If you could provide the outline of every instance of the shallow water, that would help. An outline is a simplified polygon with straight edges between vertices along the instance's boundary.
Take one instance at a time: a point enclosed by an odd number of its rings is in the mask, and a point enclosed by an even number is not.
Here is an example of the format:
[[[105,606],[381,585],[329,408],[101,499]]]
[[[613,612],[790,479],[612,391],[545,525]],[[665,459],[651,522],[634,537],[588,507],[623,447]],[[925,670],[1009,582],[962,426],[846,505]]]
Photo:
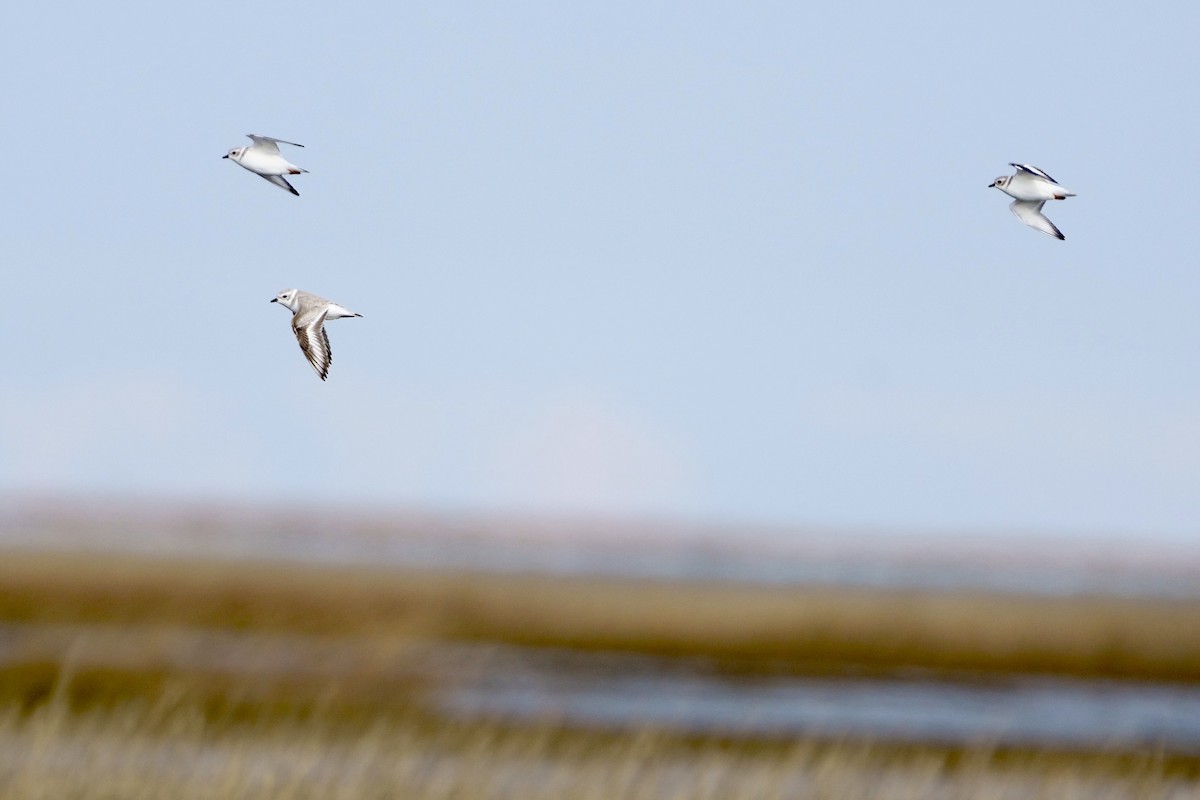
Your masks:
[[[101,664],[152,663],[183,671],[244,676],[248,683],[269,676],[336,682],[348,675],[393,678],[424,687],[421,696],[441,711],[466,718],[496,717],[567,723],[624,730],[653,727],[729,735],[814,736],[963,744],[971,743],[1120,749],[1160,747],[1171,752],[1200,754],[1200,686],[1025,676],[945,675],[916,670],[890,675],[731,675],[705,659],[475,643],[432,642],[408,646],[381,660],[377,646],[363,651],[338,638],[213,629],[144,632],[136,630],[8,623],[0,626],[0,664],[50,660]]]
[[[894,677],[783,677],[730,679],[699,661],[502,646],[470,647],[459,663],[471,666],[445,674],[453,679],[436,696],[443,710],[470,716],[489,714],[530,719],[548,718],[607,727],[662,726],[709,732],[867,737],[879,740],[1112,748],[1161,747],[1172,752],[1200,753],[1200,687],[1129,682],[1017,676],[948,678],[916,673]]]

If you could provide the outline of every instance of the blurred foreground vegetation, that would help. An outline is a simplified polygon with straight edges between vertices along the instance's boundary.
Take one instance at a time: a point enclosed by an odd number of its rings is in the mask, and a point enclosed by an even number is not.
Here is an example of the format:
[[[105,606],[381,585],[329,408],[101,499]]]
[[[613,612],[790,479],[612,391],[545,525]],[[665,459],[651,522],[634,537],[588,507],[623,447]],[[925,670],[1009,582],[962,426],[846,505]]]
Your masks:
[[[53,798],[219,800],[382,800],[396,798],[504,798],[514,800],[586,800],[686,798],[732,800],[889,798],[1055,800],[1066,798],[1196,798],[1199,784],[1193,761],[1154,754],[1127,755],[998,751],[985,747],[882,746],[850,742],[731,739],[648,730],[619,733],[577,730],[547,722],[516,727],[492,721],[463,722],[421,714],[379,712],[348,726],[333,707],[294,716],[272,715],[252,721],[237,713],[224,717],[205,699],[206,687],[180,684],[152,699],[81,711],[72,708],[65,695],[56,695],[32,713],[0,716],[0,796],[14,800]]]
[[[454,670],[440,670],[453,642],[490,642],[703,657],[734,674],[925,670],[1040,673],[1200,682],[1200,606],[1182,601],[1081,597],[1049,598],[827,588],[752,587],[271,564],[9,554],[0,563],[0,798],[633,798],[912,797],[933,798],[1200,797],[1200,757],[1157,752],[1041,752],[968,743],[957,746],[700,734],[675,731],[586,729],[555,720],[456,719],[439,713],[423,699]]]

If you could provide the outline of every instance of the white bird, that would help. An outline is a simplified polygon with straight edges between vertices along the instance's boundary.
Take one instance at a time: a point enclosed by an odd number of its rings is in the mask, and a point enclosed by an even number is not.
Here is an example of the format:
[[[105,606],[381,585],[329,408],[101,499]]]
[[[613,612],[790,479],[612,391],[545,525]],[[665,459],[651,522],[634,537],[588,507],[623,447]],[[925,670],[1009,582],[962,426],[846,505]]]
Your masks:
[[[1017,171],[1011,176],[1000,176],[988,188],[997,188],[1015,199],[1008,208],[1024,223],[1038,230],[1062,240],[1066,238],[1042,212],[1043,204],[1049,200],[1063,200],[1067,197],[1077,195],[1061,185],[1045,172],[1039,168],[1024,164],[1010,163]]]
[[[326,320],[348,317],[361,317],[362,315],[313,294],[296,289],[288,289],[280,293],[269,302],[277,302],[293,312],[292,328],[303,352],[322,380],[326,380],[332,360],[330,345],[324,326]]]
[[[282,156],[278,147],[280,143],[300,147],[304,146],[271,137],[247,134],[254,144],[249,146],[231,149],[223,158],[227,158],[275,185],[299,197],[299,192],[282,176],[302,174],[308,171],[290,163]]]

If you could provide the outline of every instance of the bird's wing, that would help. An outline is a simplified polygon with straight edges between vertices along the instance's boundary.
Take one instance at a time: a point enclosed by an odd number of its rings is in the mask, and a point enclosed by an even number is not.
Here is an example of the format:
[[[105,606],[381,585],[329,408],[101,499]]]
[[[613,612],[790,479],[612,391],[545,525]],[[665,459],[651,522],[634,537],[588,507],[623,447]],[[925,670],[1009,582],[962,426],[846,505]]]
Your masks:
[[[286,144],[299,147],[303,147],[303,145],[271,137],[252,134],[247,134],[247,137],[252,139],[254,146],[262,149],[265,151],[279,153],[277,144]]]
[[[1058,182],[1041,169],[1030,165],[1015,163],[1010,162],[1010,166],[1029,174],[1057,184]]]
[[[299,196],[299,192],[284,178],[278,175],[266,175],[259,173],[254,173],[256,174],[273,184],[289,192],[294,195]]]
[[[298,314],[292,319],[293,331],[304,354],[322,380],[326,380],[332,360],[331,348],[324,326],[327,311],[323,309],[320,313]]]
[[[1014,200],[1009,207],[1013,214],[1024,223],[1040,231],[1064,241],[1065,237],[1059,230],[1041,211],[1045,201],[1032,201]]]

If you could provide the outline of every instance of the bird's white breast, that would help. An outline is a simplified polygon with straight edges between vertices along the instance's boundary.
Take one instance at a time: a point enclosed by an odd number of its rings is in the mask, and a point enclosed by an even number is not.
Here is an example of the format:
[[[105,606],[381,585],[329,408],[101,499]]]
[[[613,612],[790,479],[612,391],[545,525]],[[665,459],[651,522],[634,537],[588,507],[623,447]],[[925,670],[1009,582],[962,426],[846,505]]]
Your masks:
[[[1018,173],[1012,177],[1003,191],[1016,199],[1026,201],[1038,201],[1055,199],[1056,195],[1063,192],[1062,188],[1046,180],[1022,173]]]
[[[281,175],[288,174],[290,165],[286,160],[277,154],[263,153],[252,148],[244,153],[238,163],[245,168],[256,173],[266,175]]]

